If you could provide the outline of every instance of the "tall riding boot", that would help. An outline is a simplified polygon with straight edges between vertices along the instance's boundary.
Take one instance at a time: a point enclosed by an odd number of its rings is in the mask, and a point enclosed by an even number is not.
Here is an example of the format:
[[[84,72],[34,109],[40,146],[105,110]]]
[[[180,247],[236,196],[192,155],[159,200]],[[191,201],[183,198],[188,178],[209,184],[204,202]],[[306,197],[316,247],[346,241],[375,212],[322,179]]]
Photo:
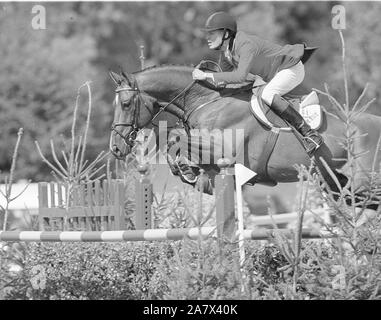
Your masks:
[[[315,150],[319,148],[323,142],[323,138],[321,136],[317,131],[312,129],[305,121],[301,115],[292,107],[291,103],[286,100],[278,94],[274,96],[273,101],[271,106],[272,110],[293,126],[303,137],[304,146],[309,156],[311,156]]]

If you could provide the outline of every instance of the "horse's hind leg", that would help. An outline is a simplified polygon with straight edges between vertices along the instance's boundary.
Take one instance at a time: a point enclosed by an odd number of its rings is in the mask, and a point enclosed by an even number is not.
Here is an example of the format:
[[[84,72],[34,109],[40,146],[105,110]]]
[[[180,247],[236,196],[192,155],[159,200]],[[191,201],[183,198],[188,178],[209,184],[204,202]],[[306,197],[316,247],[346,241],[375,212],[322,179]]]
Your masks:
[[[340,191],[336,184],[332,185],[332,183],[329,187],[330,191],[326,186],[324,189],[326,193],[331,193],[334,200],[339,201],[344,195],[344,201],[347,206],[356,206],[356,212],[359,213],[362,209],[364,217],[371,213],[370,216],[377,212],[380,213],[381,208],[380,199],[378,198],[368,200],[368,203],[364,202],[365,195],[361,193],[355,193],[354,198],[354,204],[353,199],[351,193],[352,192],[350,187],[348,188],[349,194],[343,195]],[[348,180],[346,176],[342,174],[338,174],[337,178],[342,188],[347,184]],[[332,222],[335,223],[337,222],[337,218],[333,215],[331,215]],[[365,222],[359,222],[362,224]]]

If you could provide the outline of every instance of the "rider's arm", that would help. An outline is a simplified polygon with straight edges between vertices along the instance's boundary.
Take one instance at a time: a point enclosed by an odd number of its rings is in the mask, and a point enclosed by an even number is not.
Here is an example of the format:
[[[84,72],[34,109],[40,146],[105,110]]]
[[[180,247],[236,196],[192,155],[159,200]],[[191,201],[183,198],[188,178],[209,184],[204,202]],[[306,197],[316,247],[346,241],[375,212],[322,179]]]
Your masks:
[[[220,62],[218,62],[223,73],[224,72],[229,72],[234,70],[234,66],[233,65],[225,56],[224,52],[221,52],[220,54],[219,61]]]
[[[255,59],[258,54],[258,47],[254,43],[249,41],[245,41],[237,50],[239,56],[239,60],[237,69],[231,72],[222,72],[214,74],[214,79],[217,85],[232,83],[240,83],[245,81],[247,76],[250,71]]]
[[[223,52],[221,52],[218,63],[222,71],[227,72],[234,70],[234,67],[225,56]],[[215,82],[214,75],[214,73],[205,73],[205,77],[208,79],[210,79],[214,82]]]

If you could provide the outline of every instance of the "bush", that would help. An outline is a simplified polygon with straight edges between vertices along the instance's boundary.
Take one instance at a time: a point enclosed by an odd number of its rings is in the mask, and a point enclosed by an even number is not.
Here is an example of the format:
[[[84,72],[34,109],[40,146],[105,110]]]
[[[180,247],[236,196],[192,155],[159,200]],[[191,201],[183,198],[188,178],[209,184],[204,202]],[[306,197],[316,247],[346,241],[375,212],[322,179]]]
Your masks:
[[[365,257],[361,260],[353,260],[350,255],[346,260],[336,254],[331,243],[324,241],[304,241],[296,288],[294,284],[294,270],[276,243],[247,242],[245,246],[247,257],[243,270],[239,266],[238,252],[235,245],[227,245],[220,251],[215,240],[210,239],[205,241],[157,242],[115,243],[41,243],[19,244],[17,261],[14,249],[0,251],[2,266],[3,281],[8,283],[3,290],[4,299],[57,300],[65,300],[140,299],[187,299],[257,299],[261,300],[274,299],[284,300],[295,299],[301,300],[312,299],[379,299],[381,295],[381,259],[374,257],[371,262]],[[20,272],[10,272],[5,261],[10,261],[23,267]]]
[[[24,254],[20,264],[24,267],[21,272],[9,276],[12,280],[12,290],[7,290],[6,299],[56,300],[89,300],[110,299],[114,300],[123,299],[150,299],[150,281],[156,271],[156,266],[161,260],[170,258],[173,253],[172,244],[168,243],[30,243],[24,246]]]

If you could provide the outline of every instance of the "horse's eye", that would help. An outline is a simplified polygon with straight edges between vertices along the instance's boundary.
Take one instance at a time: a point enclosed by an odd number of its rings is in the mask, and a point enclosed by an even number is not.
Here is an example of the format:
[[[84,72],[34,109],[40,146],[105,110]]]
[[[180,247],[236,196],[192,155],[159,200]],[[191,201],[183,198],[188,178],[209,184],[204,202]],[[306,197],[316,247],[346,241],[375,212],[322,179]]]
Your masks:
[[[122,100],[121,106],[123,110],[125,110],[129,108],[130,104],[129,103],[124,101],[124,103]]]

